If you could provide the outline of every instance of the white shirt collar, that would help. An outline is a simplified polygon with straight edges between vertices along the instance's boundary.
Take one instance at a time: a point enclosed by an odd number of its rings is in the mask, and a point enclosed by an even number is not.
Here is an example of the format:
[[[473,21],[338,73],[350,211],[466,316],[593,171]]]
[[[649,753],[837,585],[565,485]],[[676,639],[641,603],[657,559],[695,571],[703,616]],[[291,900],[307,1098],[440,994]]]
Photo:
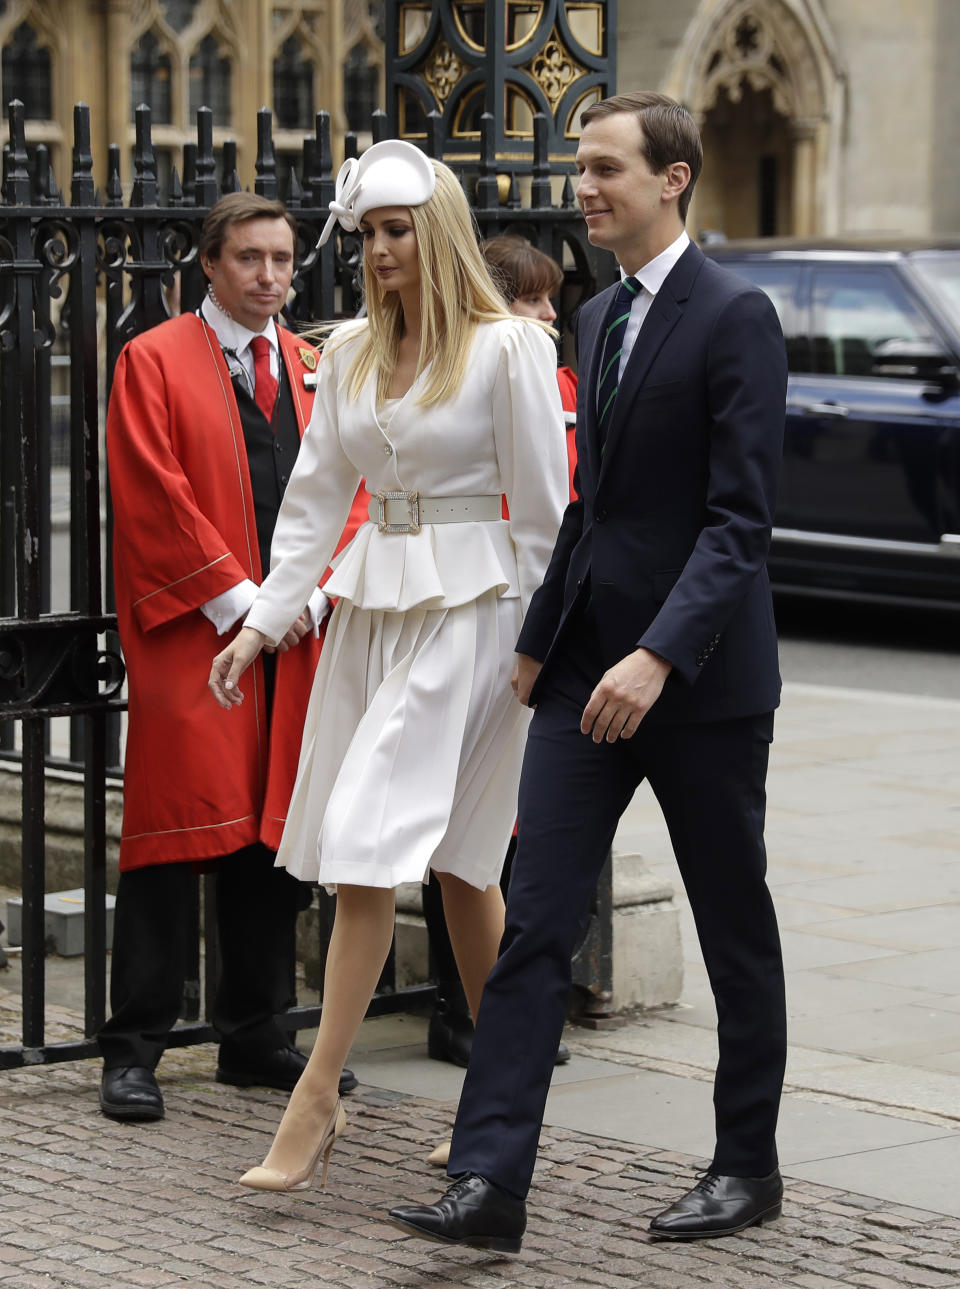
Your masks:
[[[204,319],[212,328],[221,347],[235,352],[239,355],[245,351],[253,339],[258,335],[265,336],[274,350],[278,351],[279,346],[274,319],[270,317],[262,332],[252,331],[235,320],[224,311],[217,301],[207,294],[201,307],[201,313]]]
[[[659,254],[633,274],[652,297],[656,295],[666,278],[690,243],[689,235],[683,229],[677,239]],[[627,275],[621,266],[621,281]]]

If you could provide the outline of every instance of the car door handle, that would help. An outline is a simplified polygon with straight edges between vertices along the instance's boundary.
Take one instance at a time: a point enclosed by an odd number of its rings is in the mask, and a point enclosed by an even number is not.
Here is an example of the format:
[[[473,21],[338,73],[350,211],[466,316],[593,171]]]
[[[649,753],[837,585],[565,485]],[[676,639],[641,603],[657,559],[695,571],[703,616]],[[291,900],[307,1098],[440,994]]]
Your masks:
[[[789,403],[787,410],[794,413],[799,412],[810,416],[844,418],[849,415],[849,408],[843,405],[829,402],[816,402],[812,403]]]

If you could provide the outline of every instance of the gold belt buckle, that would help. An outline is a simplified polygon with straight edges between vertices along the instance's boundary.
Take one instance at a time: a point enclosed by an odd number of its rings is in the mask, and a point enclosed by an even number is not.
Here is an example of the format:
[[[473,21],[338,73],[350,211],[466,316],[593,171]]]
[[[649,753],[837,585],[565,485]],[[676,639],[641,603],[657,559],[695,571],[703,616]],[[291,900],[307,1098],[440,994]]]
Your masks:
[[[378,504],[378,531],[382,533],[395,534],[417,534],[421,531],[420,510],[420,491],[385,491],[381,490],[376,493],[376,500]],[[387,502],[403,501],[407,503],[409,517],[407,523],[392,523],[387,521]]]

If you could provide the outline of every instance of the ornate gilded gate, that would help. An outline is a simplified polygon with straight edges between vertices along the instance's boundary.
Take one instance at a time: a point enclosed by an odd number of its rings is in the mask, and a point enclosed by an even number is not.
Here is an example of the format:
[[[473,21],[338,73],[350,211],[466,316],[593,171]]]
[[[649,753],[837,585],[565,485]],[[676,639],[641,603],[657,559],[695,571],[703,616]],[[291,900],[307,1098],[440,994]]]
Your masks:
[[[181,309],[196,308],[206,284],[196,256],[200,226],[209,207],[224,193],[238,189],[235,147],[227,142],[215,157],[212,113],[198,110],[196,143],[184,147],[182,173],[175,169],[164,192],[158,184],[149,108],[137,109],[133,174],[125,187],[119,148],[110,148],[105,189],[94,187],[89,110],[76,105],[69,193],[61,193],[42,145],[28,155],[23,105],[11,102],[0,193],[0,767],[19,777],[21,812],[22,1037],[20,1043],[0,1046],[0,1068],[93,1056],[106,1005],[107,786],[120,778],[124,669],[115,632],[109,569],[110,522],[102,450],[104,411],[115,361],[125,341]],[[596,54],[575,43],[565,11],[597,9],[611,22],[613,4],[414,4],[390,0],[388,28],[412,40],[409,13],[421,13],[421,38],[392,59],[388,91],[396,132],[382,111],[371,122],[372,140],[407,133],[460,172],[483,236],[522,231],[566,265],[560,324],[613,273],[587,243],[570,184],[576,106],[611,88],[605,30]],[[315,246],[335,184],[329,115],[322,112],[280,194],[269,110],[257,118],[256,192],[283,198],[298,220],[299,246],[289,324],[353,314],[359,306],[359,240],[347,233]],[[45,1000],[46,800],[56,775],[82,784],[85,978],[83,1037],[49,1040]],[[197,948],[183,1023],[172,1036],[177,1045],[213,1037],[204,1018],[218,971],[211,896],[196,904],[197,929],[203,908],[205,955]],[[578,967],[578,982],[595,996],[610,988],[610,884],[607,878]],[[561,84],[568,72],[544,72],[558,42],[583,58],[583,85]],[[395,1010],[412,996],[395,988],[392,955],[371,1011]],[[448,58],[440,41],[469,69],[443,94],[435,72]],[[59,486],[69,498],[69,535],[53,523]],[[289,1015],[292,1028],[316,1025],[320,1009],[301,1006]],[[52,588],[62,575],[69,604],[51,612]],[[69,718],[69,735],[51,734],[56,718]],[[357,138],[346,135],[345,153],[356,155]],[[324,905],[320,959],[330,910]]]

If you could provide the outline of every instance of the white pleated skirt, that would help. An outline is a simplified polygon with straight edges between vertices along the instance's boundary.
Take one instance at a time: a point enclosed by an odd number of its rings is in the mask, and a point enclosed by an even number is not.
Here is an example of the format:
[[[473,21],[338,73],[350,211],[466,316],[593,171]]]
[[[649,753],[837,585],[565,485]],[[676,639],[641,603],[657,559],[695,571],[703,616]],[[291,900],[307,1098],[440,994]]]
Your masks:
[[[530,712],[518,703],[510,685],[521,618],[519,598],[500,598],[491,590],[473,601],[449,609],[364,610],[341,598],[330,620],[307,711],[297,777],[276,862],[299,879],[332,886],[342,883],[386,888],[424,879],[430,869],[452,873],[481,890],[497,881],[515,821],[519,775]]]

